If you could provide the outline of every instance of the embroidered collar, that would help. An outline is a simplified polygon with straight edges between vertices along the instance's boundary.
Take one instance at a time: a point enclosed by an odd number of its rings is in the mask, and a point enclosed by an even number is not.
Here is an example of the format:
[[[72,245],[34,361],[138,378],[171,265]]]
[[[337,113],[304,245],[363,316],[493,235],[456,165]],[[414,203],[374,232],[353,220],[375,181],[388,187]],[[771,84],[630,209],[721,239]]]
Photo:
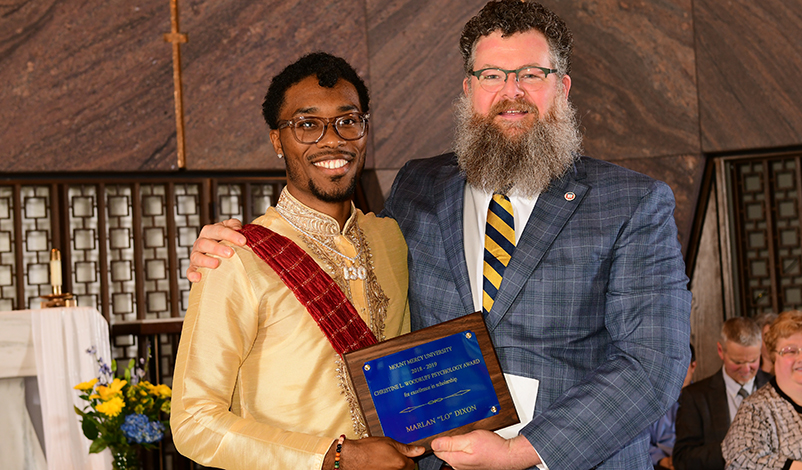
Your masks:
[[[285,187],[280,194],[279,199],[276,205],[276,209],[287,219],[293,224],[312,235],[333,236],[340,234],[339,224],[334,218],[310,208],[293,197]],[[343,228],[342,233],[346,233],[348,229],[355,219],[355,206],[351,202],[351,213]]]

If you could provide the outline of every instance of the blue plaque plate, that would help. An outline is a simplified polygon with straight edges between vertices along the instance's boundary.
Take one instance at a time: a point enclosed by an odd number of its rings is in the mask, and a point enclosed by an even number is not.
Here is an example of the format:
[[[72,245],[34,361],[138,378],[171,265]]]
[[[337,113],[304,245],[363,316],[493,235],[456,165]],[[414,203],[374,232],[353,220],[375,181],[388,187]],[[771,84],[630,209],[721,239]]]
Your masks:
[[[404,443],[412,443],[498,414],[500,409],[499,401],[482,354],[477,338],[473,331],[467,330],[365,362],[363,366],[363,371],[384,435]]]

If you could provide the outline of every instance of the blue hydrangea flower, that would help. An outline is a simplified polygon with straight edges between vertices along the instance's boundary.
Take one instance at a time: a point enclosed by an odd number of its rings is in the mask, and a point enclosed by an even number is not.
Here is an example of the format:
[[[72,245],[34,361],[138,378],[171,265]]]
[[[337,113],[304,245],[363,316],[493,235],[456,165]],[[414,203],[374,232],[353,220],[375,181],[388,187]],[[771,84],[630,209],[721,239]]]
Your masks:
[[[163,438],[164,426],[161,422],[148,420],[148,417],[142,414],[131,414],[126,417],[121,429],[123,433],[130,443],[133,442],[139,444],[147,443],[148,444],[158,442]]]

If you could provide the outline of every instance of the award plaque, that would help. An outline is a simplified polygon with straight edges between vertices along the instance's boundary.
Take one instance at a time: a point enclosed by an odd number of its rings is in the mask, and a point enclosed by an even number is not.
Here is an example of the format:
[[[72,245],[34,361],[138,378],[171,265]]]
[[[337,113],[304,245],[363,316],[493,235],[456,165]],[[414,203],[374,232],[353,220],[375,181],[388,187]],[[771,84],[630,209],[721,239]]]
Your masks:
[[[430,452],[430,442],[438,436],[463,434],[475,429],[495,430],[520,422],[501,370],[481,313],[477,312],[343,355],[359,402],[365,416],[370,435],[391,437],[399,442],[424,446]]]

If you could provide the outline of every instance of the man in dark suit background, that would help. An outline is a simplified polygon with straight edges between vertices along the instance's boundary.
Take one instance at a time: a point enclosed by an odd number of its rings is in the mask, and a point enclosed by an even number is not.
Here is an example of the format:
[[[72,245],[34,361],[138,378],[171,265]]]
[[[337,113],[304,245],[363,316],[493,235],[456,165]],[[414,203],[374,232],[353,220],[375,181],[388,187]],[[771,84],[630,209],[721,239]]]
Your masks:
[[[433,441],[436,455],[460,470],[545,468],[558,469],[650,469],[647,426],[658,419],[677,399],[689,362],[690,298],[673,215],[674,197],[668,185],[611,164],[579,155],[581,139],[569,99],[572,35],[560,17],[535,2],[492,1],[465,25],[460,43],[466,73],[457,110],[455,153],[409,162],[397,176],[383,214],[397,219],[409,247],[411,319],[415,330],[482,309],[502,367],[510,382],[538,391],[522,414],[530,414],[518,436],[507,440],[485,430]],[[500,194],[509,206],[511,257],[491,288],[485,283],[486,246],[488,206]],[[204,227],[192,255],[193,266],[215,267],[216,262],[202,258],[201,252],[228,255],[210,240],[224,238],[236,243],[238,237],[221,225]],[[438,469],[442,462],[432,456],[420,462],[422,470]],[[187,276],[193,281],[198,276],[191,267]]]
[[[721,448],[721,444],[738,408],[745,397],[770,381],[770,375],[759,369],[762,343],[761,329],[753,319],[737,316],[726,321],[722,327],[720,340],[717,344],[718,353],[723,363],[722,369],[713,375],[685,388],[680,397],[676,425],[676,440],[673,457],[674,467],[678,470],[723,470],[725,466]]]

